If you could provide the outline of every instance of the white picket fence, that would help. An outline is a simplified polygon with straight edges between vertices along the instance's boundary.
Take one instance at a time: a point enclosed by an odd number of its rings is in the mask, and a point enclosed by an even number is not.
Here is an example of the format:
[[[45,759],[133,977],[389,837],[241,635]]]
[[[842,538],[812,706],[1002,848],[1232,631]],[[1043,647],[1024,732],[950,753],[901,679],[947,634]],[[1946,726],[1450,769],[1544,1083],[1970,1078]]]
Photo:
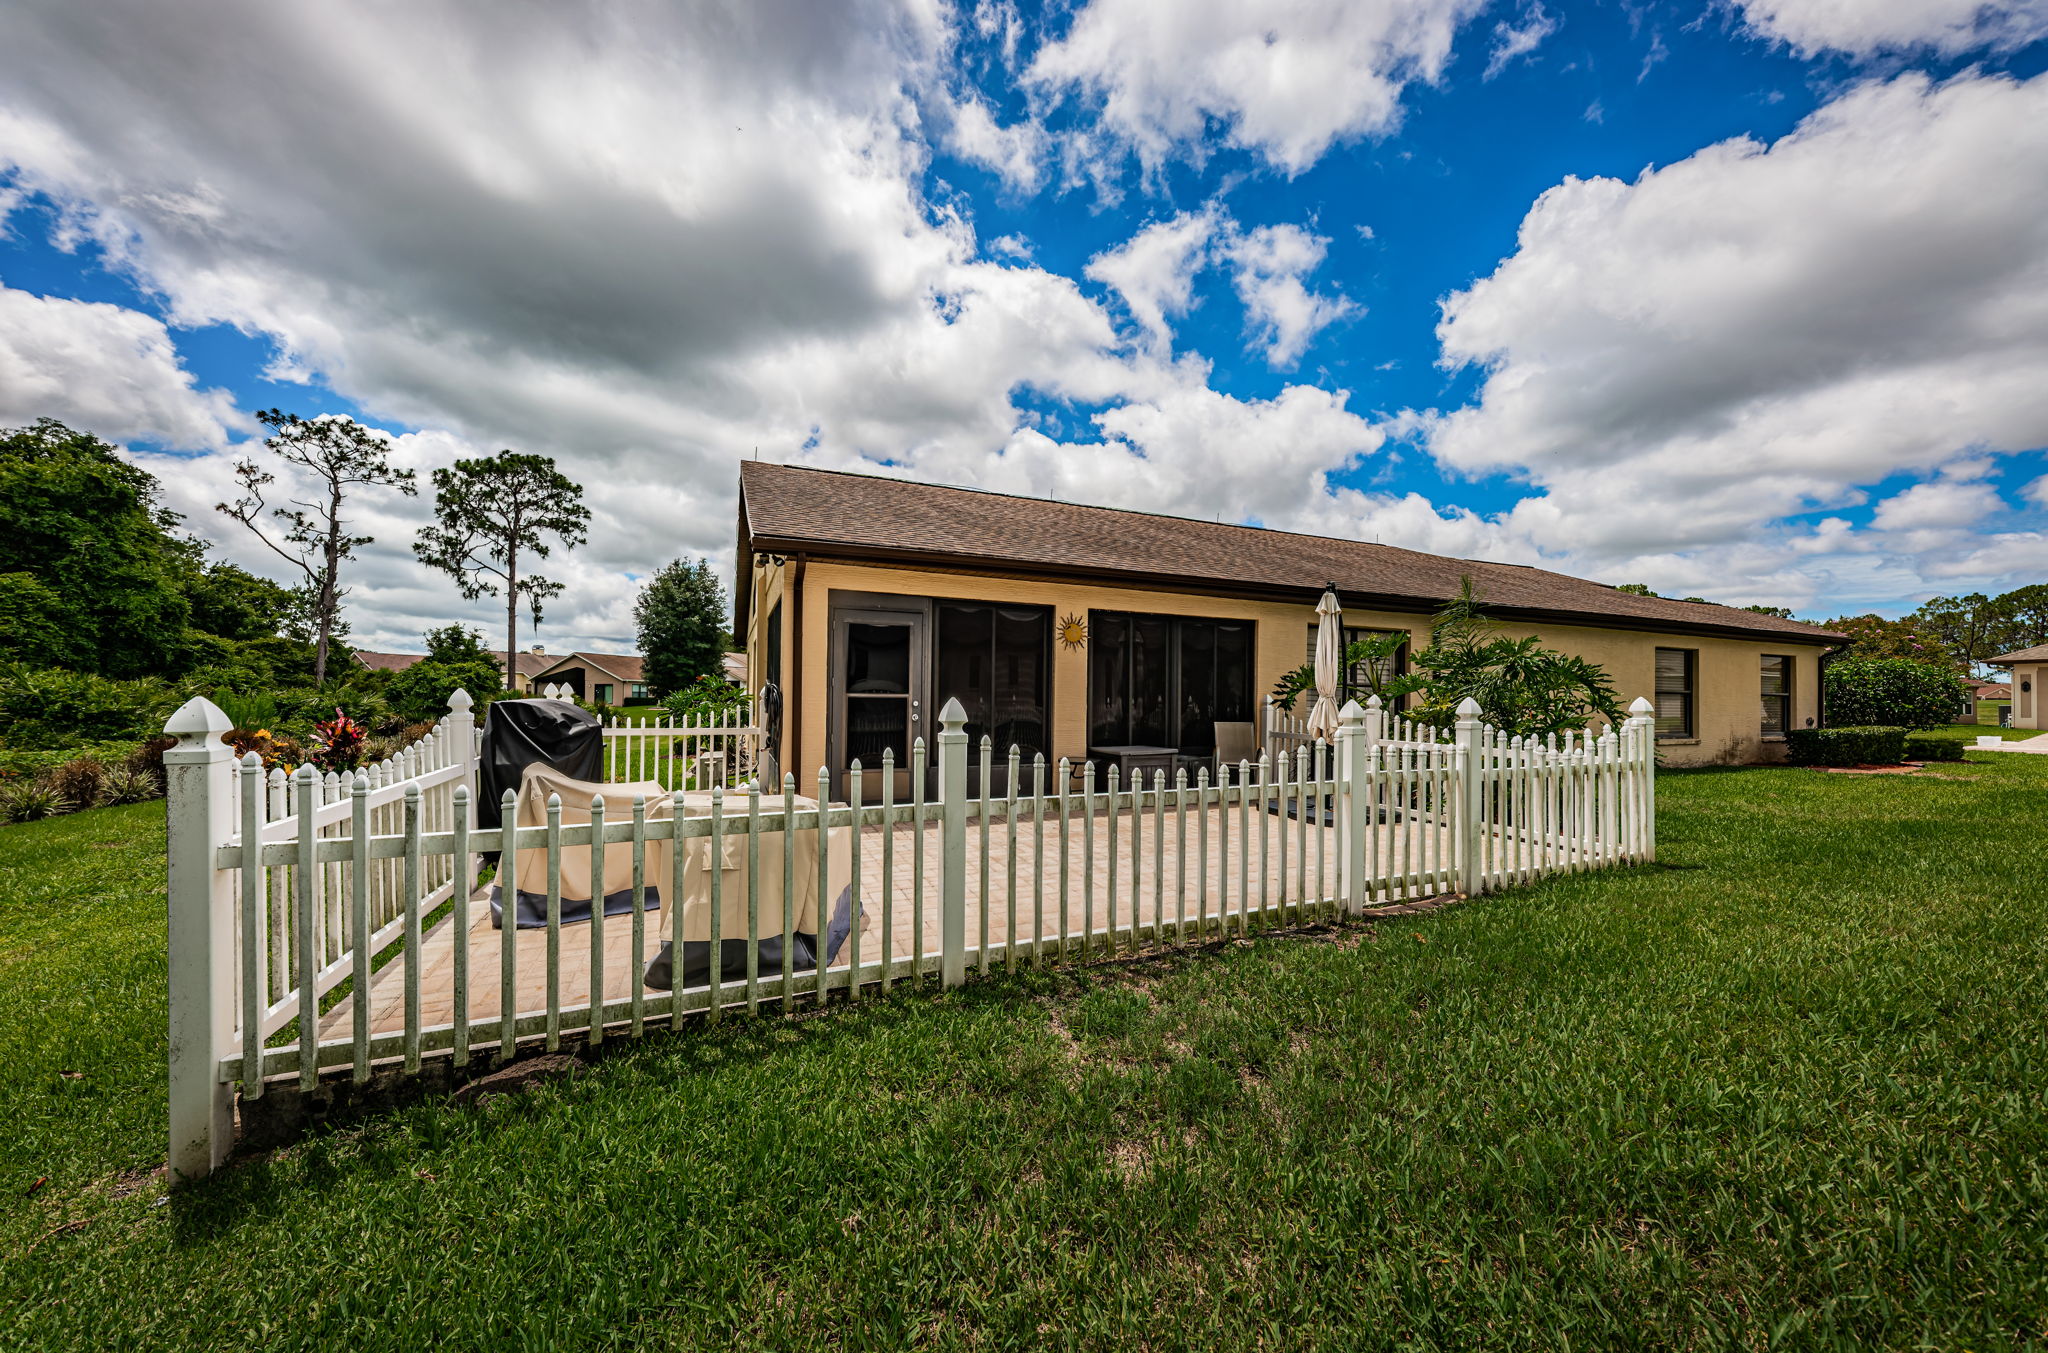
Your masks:
[[[704,716],[671,717],[659,723],[635,722],[625,715],[606,715],[604,731],[607,781],[623,783],[658,782],[670,790],[708,789],[715,785],[730,787],[753,774],[763,739],[763,730],[751,723],[747,711],[735,709]]]
[[[305,769],[282,779],[220,743],[228,720],[197,699],[170,720],[170,873],[171,1165],[191,1177],[220,1164],[230,1143],[232,1092],[254,1100],[279,1076],[312,1089],[322,1068],[347,1066],[358,1080],[393,1062],[410,1071],[444,1051],[457,1065],[579,1032],[591,1042],[773,1000],[782,1011],[907,980],[959,984],[970,970],[1108,954],[1311,920],[1456,890],[1474,895],[1533,878],[1654,858],[1654,722],[1643,700],[1620,731],[1542,740],[1500,738],[1470,707],[1445,739],[1349,703],[1335,744],[1309,743],[1225,770],[1120,784],[1117,769],[1008,756],[1007,794],[968,795],[968,754],[978,752],[983,787],[996,785],[990,741],[970,750],[961,706],[947,702],[936,747],[937,793],[928,795],[926,744],[914,744],[906,799],[886,757],[880,803],[860,799],[861,775],[847,776],[852,802],[830,804],[825,769],[807,801],[790,775],[766,809],[760,788],[712,784],[694,812],[679,785],[661,817],[640,797],[623,820],[608,820],[600,800],[588,824],[563,824],[557,800],[544,826],[519,827],[510,790],[499,830],[472,831],[476,737],[464,694],[428,741],[344,787]],[[783,900],[798,896],[795,859],[806,839],[814,846],[821,911],[842,876],[852,931],[822,972],[792,970],[792,908],[764,935],[760,922],[764,884]],[[561,856],[596,843],[625,843],[631,851],[631,913],[562,925]],[[483,850],[498,850],[506,893],[546,886],[546,931],[493,930],[468,895]],[[646,988],[644,965],[664,937],[683,955],[686,910],[709,909],[709,980],[674,992]],[[682,844],[703,838],[715,862],[688,897]],[[546,879],[522,881],[513,867],[520,849],[546,851]],[[727,886],[745,892],[745,934],[726,934]],[[745,939],[745,979],[721,974],[726,939]],[[650,878],[648,849],[670,841],[671,875]],[[641,781],[629,733],[614,781]],[[377,975],[335,996],[366,954]],[[763,972],[759,943],[779,937],[782,961]],[[601,849],[592,853],[594,896],[606,896]],[[768,847],[782,878],[760,867]],[[563,944],[578,924],[587,943]]]

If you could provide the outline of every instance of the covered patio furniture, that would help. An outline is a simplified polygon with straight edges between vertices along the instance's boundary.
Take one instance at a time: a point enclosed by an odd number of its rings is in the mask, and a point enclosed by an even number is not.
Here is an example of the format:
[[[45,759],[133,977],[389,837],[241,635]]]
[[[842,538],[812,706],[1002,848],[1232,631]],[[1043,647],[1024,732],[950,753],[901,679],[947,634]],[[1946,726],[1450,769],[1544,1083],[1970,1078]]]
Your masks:
[[[504,699],[492,704],[485,717],[478,768],[478,797],[473,824],[480,830],[501,826],[501,799],[505,789],[521,790],[527,767],[540,765],[577,781],[597,781],[603,777],[603,730],[599,720],[567,699]]]

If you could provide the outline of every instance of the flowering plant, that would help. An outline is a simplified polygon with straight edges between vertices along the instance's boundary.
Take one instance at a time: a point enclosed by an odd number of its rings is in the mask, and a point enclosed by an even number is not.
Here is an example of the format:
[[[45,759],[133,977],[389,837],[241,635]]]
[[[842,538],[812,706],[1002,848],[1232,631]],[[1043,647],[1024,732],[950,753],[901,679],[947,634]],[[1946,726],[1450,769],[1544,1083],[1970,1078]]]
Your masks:
[[[368,730],[337,706],[334,719],[315,724],[314,732],[320,743],[312,759],[313,763],[323,771],[339,773],[354,770],[362,763]]]

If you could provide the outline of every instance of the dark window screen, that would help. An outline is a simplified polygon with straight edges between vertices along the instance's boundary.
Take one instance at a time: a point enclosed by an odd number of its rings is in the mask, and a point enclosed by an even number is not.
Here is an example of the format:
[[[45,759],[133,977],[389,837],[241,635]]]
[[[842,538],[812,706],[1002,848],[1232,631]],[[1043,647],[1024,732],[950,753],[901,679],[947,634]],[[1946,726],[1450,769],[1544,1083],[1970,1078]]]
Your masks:
[[[1024,763],[1047,749],[1049,666],[1052,614],[1049,608],[940,601],[936,609],[935,703],[942,709],[946,700],[958,698],[966,711],[971,763],[978,755],[979,739],[986,734],[991,738],[997,762],[1003,761],[1014,745]]]
[[[1696,650],[1659,648],[1655,650],[1655,694],[1656,736],[1663,738],[1690,738],[1694,736],[1694,687]]]
[[[1214,751],[1216,722],[1247,722],[1253,718],[1251,675],[1253,628],[1250,622],[1095,611],[1090,617],[1090,746],[1146,745],[1174,747],[1188,755],[1205,755]]]

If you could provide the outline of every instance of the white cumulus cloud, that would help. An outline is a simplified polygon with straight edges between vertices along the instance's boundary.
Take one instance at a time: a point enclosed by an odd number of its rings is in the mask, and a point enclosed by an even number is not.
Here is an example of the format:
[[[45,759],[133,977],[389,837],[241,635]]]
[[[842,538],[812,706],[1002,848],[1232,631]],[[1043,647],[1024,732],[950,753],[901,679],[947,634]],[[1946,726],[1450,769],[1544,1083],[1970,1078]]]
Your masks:
[[[1864,59],[1882,53],[1928,49],[1951,55],[1984,49],[2009,50],[2048,36],[2048,0],[1736,0],[1748,26],[1764,37],[1784,42],[1806,56],[1834,50]]]
[[[2048,161],[2048,81],[1965,75],[1942,85],[1909,75],[1849,90],[1774,144],[1732,139],[1629,181],[1569,179],[1541,196],[1521,225],[1516,251],[1489,276],[1446,301],[1439,332],[1447,362],[1481,366],[1486,380],[1477,404],[1425,422],[1430,448],[1444,465],[1462,471],[1511,470],[1547,491],[1515,508],[1514,522],[1551,546],[1623,560],[1658,548],[1703,550],[1764,539],[1773,519],[1860,502],[1863,487],[1892,475],[2048,445]],[[1951,483],[1895,503],[1876,526],[1946,519],[1994,503],[1984,485]]]
[[[1227,143],[1248,149],[1285,172],[1299,174],[1339,141],[1386,132],[1399,122],[1401,93],[1410,82],[1435,82],[1451,56],[1454,35],[1486,0],[1279,0],[1255,5],[1224,0],[1091,0],[1077,11],[1065,35],[1041,48],[1028,65],[1025,80],[1047,99],[1077,98],[1094,111],[1096,134],[1075,142],[1084,160],[1133,154],[1150,171],[1177,155],[1200,157],[1211,122],[1221,124]]]
[[[142,440],[185,451],[220,449],[249,424],[225,391],[197,389],[193,375],[182,367],[172,335],[157,317],[113,304],[39,295],[0,284],[0,426],[13,427],[48,416],[115,441]]]

